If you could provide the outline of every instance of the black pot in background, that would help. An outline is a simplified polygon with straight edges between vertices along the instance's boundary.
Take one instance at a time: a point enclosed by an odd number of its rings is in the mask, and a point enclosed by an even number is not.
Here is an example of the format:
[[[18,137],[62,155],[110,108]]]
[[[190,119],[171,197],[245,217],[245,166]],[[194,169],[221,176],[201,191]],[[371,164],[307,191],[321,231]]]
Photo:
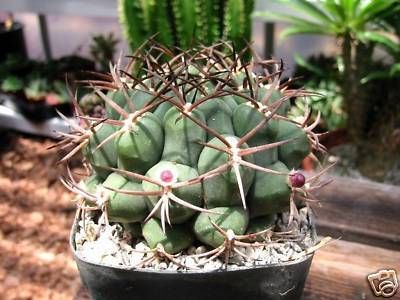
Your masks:
[[[9,54],[15,55],[20,57],[23,59],[27,58],[26,46],[23,31],[23,25],[15,21],[10,29],[6,30],[4,22],[0,22],[0,62],[2,62],[6,59]]]
[[[96,264],[80,259],[75,252],[75,244],[74,240],[76,225],[72,229],[70,244],[80,273],[82,282],[88,289],[91,299],[96,300],[109,300],[113,299],[122,300],[152,300],[156,299],[175,300],[211,300],[215,299],[222,300],[248,299],[252,300],[264,299],[300,300],[313,256],[309,255],[303,259],[293,262],[281,264],[256,267],[230,271],[196,272],[174,272],[124,269]]]
[[[66,116],[71,116],[72,112],[71,103],[64,103],[52,106],[48,105],[45,100],[33,101],[28,100],[22,92],[22,95],[17,96],[13,95],[12,100],[19,112],[25,117],[30,120],[34,122],[40,122],[45,121],[51,118],[58,116],[56,109],[62,113]]]

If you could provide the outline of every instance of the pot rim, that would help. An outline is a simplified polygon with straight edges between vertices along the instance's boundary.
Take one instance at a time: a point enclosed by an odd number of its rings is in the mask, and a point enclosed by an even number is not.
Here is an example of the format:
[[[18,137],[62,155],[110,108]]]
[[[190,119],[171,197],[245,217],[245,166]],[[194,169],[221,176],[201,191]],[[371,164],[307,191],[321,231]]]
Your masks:
[[[71,249],[75,260],[97,267],[103,267],[123,271],[129,271],[139,273],[174,275],[187,275],[206,274],[227,273],[242,272],[257,269],[262,269],[279,266],[287,266],[294,265],[313,258],[314,252],[308,254],[298,259],[290,261],[278,263],[262,265],[256,265],[251,267],[243,266],[238,266],[238,268],[233,270],[221,269],[217,269],[208,271],[200,270],[187,270],[183,271],[161,270],[157,270],[141,268],[118,266],[113,266],[105,264],[92,262],[92,261],[84,259],[77,254],[76,250],[75,239],[74,239],[78,222],[78,215],[76,215],[71,229],[69,243]]]

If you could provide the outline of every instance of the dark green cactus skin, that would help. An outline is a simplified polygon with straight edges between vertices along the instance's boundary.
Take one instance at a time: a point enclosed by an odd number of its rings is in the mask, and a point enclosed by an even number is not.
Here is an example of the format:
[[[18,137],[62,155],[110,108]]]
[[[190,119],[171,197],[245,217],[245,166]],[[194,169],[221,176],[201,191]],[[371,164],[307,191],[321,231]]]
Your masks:
[[[266,118],[262,113],[247,103],[243,103],[238,106],[234,112],[233,117],[233,123],[236,135],[238,136],[242,136],[248,132],[264,119]],[[277,136],[278,132],[278,120],[273,120],[268,121],[266,125],[260,130],[257,133],[254,137],[255,138],[273,139]]]
[[[108,213],[109,220],[113,222],[122,222],[126,223],[143,221],[148,213],[147,204],[147,200],[145,196],[131,195],[110,191],[108,200],[106,204]],[[116,189],[121,189],[129,191],[138,191],[142,190],[141,184],[127,180],[126,178],[116,173],[111,173],[103,183],[103,187],[108,187]]]
[[[96,194],[97,190],[97,187],[101,185],[103,181],[103,180],[101,177],[94,173],[85,180],[84,180],[82,185],[85,191],[89,193],[90,194]],[[90,199],[85,198],[85,205],[87,205],[91,207],[95,207],[97,205],[92,201],[90,201]]]
[[[96,150],[96,147],[104,140],[115,132],[117,128],[114,126],[107,124],[101,124],[91,136],[87,145],[83,150],[83,154],[88,161],[99,176],[104,179],[112,172],[102,168],[103,166],[110,167],[117,167],[117,158],[115,146],[113,141],[108,142],[102,147]]]
[[[221,1],[211,0],[150,0],[146,1],[140,0],[119,0],[119,19],[124,33],[133,51],[137,48],[150,37],[158,33],[155,37],[157,41],[165,45],[178,47],[182,49],[188,49],[197,43],[209,45],[223,39],[232,41],[238,51],[244,48],[251,38],[251,15],[254,5],[254,0],[225,0]]]
[[[221,134],[228,135],[235,135],[232,122],[232,111],[230,106],[226,103],[221,100],[215,108],[212,113],[210,113],[207,119],[207,125]],[[212,138],[212,136],[208,135],[208,140]]]
[[[164,234],[161,223],[158,219],[152,218],[145,223],[142,227],[142,232],[145,239],[147,243],[150,248],[155,248],[159,243],[163,246],[165,251],[170,254],[175,254],[187,248],[192,244],[194,239],[192,234],[188,228],[184,225],[175,225],[172,227],[167,227]]]
[[[296,138],[292,143],[286,144],[279,147],[279,160],[285,163],[286,166],[290,169],[294,168],[298,168],[303,160],[311,151],[311,147],[307,137],[307,135],[303,128],[298,127],[298,126],[291,122],[281,120],[279,123],[279,131],[277,139],[279,140],[283,140],[291,138]]]
[[[242,136],[247,133],[266,117],[259,111],[247,103],[243,103],[238,106],[234,112],[233,117],[233,123],[236,135],[238,136]],[[248,142],[249,146],[258,146],[274,140],[278,133],[279,123],[277,120],[270,120],[262,129],[257,132]],[[271,149],[254,154],[255,161],[259,166],[265,167],[270,164],[278,160],[278,149],[276,148]]]
[[[161,161],[149,170],[146,175],[147,176],[153,179],[160,180],[160,175],[162,171],[167,170],[171,171],[176,176],[177,182],[180,182],[198,177],[198,173],[195,169],[185,165],[165,161]],[[178,188],[171,191],[179,198],[193,205],[201,207],[203,202],[202,193],[202,185],[199,183],[188,186]],[[191,209],[175,203],[170,203],[169,208],[170,219],[172,224],[179,224],[184,222],[191,218],[195,213],[195,211]],[[152,183],[143,181],[142,186],[145,191],[158,191],[162,189],[160,187]],[[149,204],[149,208],[152,210],[160,198],[159,196],[148,196]],[[159,211],[155,214],[159,218],[160,216]]]
[[[289,203],[291,191],[289,186],[287,176],[283,175],[279,175],[257,172],[255,176],[254,182],[248,196],[249,204],[251,213],[251,217],[263,216],[275,213],[286,211],[289,209],[290,201]],[[289,169],[281,162],[279,161],[268,167],[268,168],[276,171],[288,173]]]
[[[144,174],[159,161],[163,150],[164,142],[164,135],[162,125],[158,117],[157,117],[151,113],[146,113],[138,120],[132,124],[132,128],[123,132],[115,138],[115,142],[118,155],[118,168],[126,170],[134,170],[140,174]]]
[[[256,234],[260,232],[264,231],[268,229],[273,229],[275,224],[276,219],[276,215],[274,214],[269,214],[271,215],[267,215],[260,217],[250,219],[247,230],[246,229],[246,234]],[[268,233],[261,235],[257,235],[252,238],[249,239],[249,241],[254,241],[263,242]]]
[[[200,142],[205,142],[207,134],[196,124],[188,118],[183,118],[178,110],[174,106],[165,113],[164,121],[165,139],[164,150],[162,155],[162,159],[194,167],[197,165],[198,158],[203,147],[197,143]],[[205,122],[204,114],[200,111],[193,111],[193,116],[201,121]]]
[[[238,186],[237,178],[233,169],[231,169],[221,174],[203,182],[204,196],[204,200],[207,207],[211,208],[221,206],[234,206],[242,204]],[[204,148],[200,155],[198,163],[198,169],[200,174],[206,173],[206,172],[216,168],[228,162],[228,156],[227,154],[211,148],[205,147]],[[253,181],[255,171],[246,167],[240,166],[239,169],[243,184],[244,193],[247,194]],[[224,145],[221,141],[215,138],[208,143],[220,147]],[[253,155],[246,156],[245,161],[254,162]],[[233,136],[228,136],[231,138],[237,140],[237,138]],[[242,147],[243,149],[247,148],[246,143]]]
[[[220,214],[216,214],[200,213],[197,217],[194,223],[193,228],[195,234],[198,240],[206,244],[215,248],[221,245],[225,241],[225,237],[221,236],[223,235],[217,231],[211,222],[213,222],[224,230],[231,229],[235,234],[239,235],[244,234],[248,225],[249,220],[248,211],[246,211],[241,207],[217,207],[210,210]]]
[[[126,100],[122,91],[117,90],[115,91],[109,91],[106,96],[113,100],[114,104],[115,103],[119,105],[117,106],[124,107],[127,105]],[[118,112],[107,103],[105,103],[106,113],[109,118],[116,120],[120,118],[120,116]],[[134,91],[128,91],[128,95],[130,95],[134,93]]]
[[[138,110],[144,107],[153,97],[152,95],[140,89],[136,89],[132,95],[131,93],[131,98],[135,109]]]
[[[268,103],[270,104],[274,103],[279,100],[283,97],[282,93],[278,90],[274,90],[271,94],[270,99],[269,97]],[[278,114],[282,115],[286,115],[288,111],[290,108],[290,101],[287,101],[283,103],[282,104],[277,111]],[[258,101],[262,101],[265,95],[268,91],[268,88],[264,87],[260,87],[258,91]]]
[[[103,182],[102,178],[97,175],[98,174],[93,174],[84,181],[84,185],[85,191],[86,191],[93,194],[96,193],[97,186],[101,184]]]
[[[260,217],[250,219],[248,227],[246,231],[248,233],[255,233],[263,231],[269,228],[273,228],[275,222],[277,218],[275,214],[269,214],[271,215],[267,215]]]
[[[230,108],[232,113],[233,115],[233,113],[237,107],[238,105],[236,101],[233,96],[225,96],[221,98],[223,99],[223,100]]]

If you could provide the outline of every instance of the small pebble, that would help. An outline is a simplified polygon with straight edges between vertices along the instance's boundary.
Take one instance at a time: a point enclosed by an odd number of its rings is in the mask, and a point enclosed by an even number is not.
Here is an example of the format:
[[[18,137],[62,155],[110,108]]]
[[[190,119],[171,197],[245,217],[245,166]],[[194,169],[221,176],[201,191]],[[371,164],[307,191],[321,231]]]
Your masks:
[[[193,246],[192,246],[188,248],[187,253],[188,255],[192,255],[197,254],[196,251],[197,249]]]
[[[162,261],[159,265],[160,270],[161,269],[165,269],[163,270],[167,269],[168,265],[167,267],[167,263],[163,262]]]
[[[204,246],[200,246],[196,248],[195,253],[197,255],[202,254],[207,252],[207,248]]]

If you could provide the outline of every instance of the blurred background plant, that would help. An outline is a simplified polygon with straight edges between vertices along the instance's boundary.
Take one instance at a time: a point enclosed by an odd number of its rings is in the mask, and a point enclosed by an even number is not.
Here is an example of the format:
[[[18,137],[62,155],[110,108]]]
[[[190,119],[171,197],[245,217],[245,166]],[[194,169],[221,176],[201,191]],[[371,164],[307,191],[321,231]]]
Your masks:
[[[238,49],[242,49],[251,38],[251,15],[254,5],[254,0],[195,0],[191,1],[183,0],[148,0],[144,1],[140,0],[119,0],[119,18],[126,38],[132,50],[136,49],[144,42],[152,36],[157,34],[154,39],[163,44],[171,47],[175,46],[183,49],[187,49],[191,46],[199,43],[206,45],[210,45],[221,39],[231,41]]]
[[[351,142],[356,149],[355,164],[365,174],[374,178],[374,172],[381,175],[397,161],[400,143],[396,133],[400,127],[400,93],[397,87],[400,82],[400,2],[395,0],[378,1],[370,0],[328,0],[311,2],[304,0],[287,1],[283,0],[274,1],[286,5],[291,14],[272,12],[255,12],[255,16],[269,20],[277,20],[289,24],[281,33],[281,39],[296,35],[320,35],[334,37],[340,49],[337,57],[318,56],[306,59],[298,56],[295,58],[297,65],[294,77],[301,76],[297,84],[319,91],[324,96],[319,99],[311,96],[309,103],[314,111],[320,110],[322,114],[324,129],[334,129],[345,126]],[[294,114],[300,113],[305,107],[296,106],[291,109]]]
[[[103,72],[109,72],[109,64],[114,61],[115,51],[116,53],[116,48],[119,42],[119,40],[114,36],[113,32],[106,34],[100,34],[92,36],[92,42],[89,46],[91,56],[98,66],[98,69]]]
[[[321,115],[321,122],[319,126],[323,130],[327,130],[331,131],[337,129],[346,127],[347,115],[343,109],[343,96],[338,84],[339,78],[339,66],[342,64],[340,58],[328,57],[323,55],[313,56],[307,60],[296,53],[294,57],[296,64],[296,68],[294,72],[294,78],[298,78],[295,82],[296,86],[305,88],[317,92],[319,96],[310,96],[304,101],[296,101],[291,107],[290,113],[296,117],[303,116],[308,106],[312,109],[312,115],[315,120],[318,111]]]

